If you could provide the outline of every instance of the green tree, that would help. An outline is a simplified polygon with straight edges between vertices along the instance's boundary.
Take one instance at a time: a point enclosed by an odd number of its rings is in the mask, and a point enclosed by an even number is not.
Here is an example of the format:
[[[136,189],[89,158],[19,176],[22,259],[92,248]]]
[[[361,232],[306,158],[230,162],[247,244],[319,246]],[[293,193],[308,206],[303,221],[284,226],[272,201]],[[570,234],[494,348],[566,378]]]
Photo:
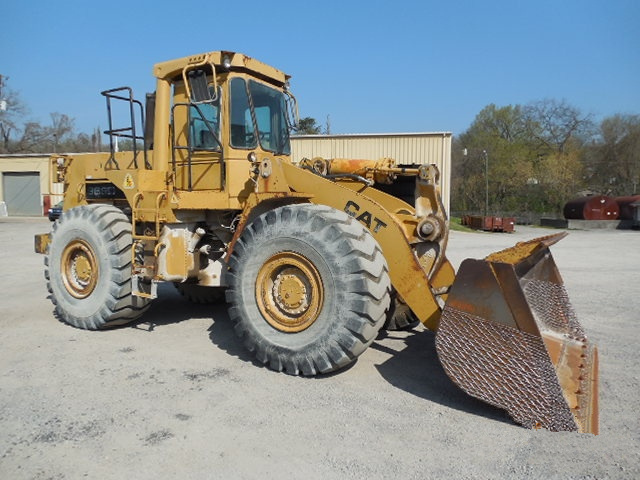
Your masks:
[[[314,118],[310,117],[305,117],[300,119],[299,123],[296,130],[296,133],[302,135],[313,135],[321,133],[321,127]]]
[[[489,214],[507,210],[512,211],[518,207],[516,197],[533,172],[529,161],[530,151],[527,140],[525,120],[520,106],[511,106],[501,107],[491,104],[478,113],[474,121],[467,131],[461,134],[456,143],[453,156],[453,209],[458,210],[483,212],[486,192],[487,170],[488,166],[489,200]]]
[[[486,192],[486,167],[488,167],[489,214],[527,214],[531,212],[560,212],[565,202],[584,187],[582,161],[585,143],[592,131],[593,125],[589,117],[584,115],[576,108],[563,101],[545,100],[524,105],[512,105],[501,107],[491,104],[480,111],[467,131],[463,132],[458,139],[452,157],[452,204],[454,210],[483,212]]]

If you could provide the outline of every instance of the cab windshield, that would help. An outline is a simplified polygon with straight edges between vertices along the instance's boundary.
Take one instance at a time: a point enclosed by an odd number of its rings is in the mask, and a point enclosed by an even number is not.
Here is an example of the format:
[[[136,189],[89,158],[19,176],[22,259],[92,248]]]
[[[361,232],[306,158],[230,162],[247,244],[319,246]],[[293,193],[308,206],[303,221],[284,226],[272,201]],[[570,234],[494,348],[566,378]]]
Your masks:
[[[286,116],[286,103],[283,93],[264,84],[251,80],[247,82],[241,78],[233,78],[231,82],[231,145],[236,148],[250,149],[257,147],[258,143],[263,150],[286,155],[290,154],[289,128]]]

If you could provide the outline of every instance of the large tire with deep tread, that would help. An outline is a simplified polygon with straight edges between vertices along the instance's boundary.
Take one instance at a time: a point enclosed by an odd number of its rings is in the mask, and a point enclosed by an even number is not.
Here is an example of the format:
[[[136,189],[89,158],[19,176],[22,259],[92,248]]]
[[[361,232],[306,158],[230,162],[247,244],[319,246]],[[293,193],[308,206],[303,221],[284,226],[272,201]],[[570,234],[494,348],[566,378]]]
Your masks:
[[[230,317],[235,323],[235,331],[259,361],[277,371],[285,371],[290,374],[314,375],[334,371],[351,363],[372,343],[385,320],[390,301],[390,284],[387,263],[377,242],[361,224],[345,213],[325,206],[303,204],[279,207],[260,216],[244,229],[229,260],[229,288],[226,295]]]
[[[189,283],[174,282],[174,285],[177,290],[184,298],[193,303],[204,304],[211,304],[224,303],[225,299],[225,287],[212,287]]]
[[[128,323],[140,317],[148,308],[150,300],[131,295],[132,238],[131,224],[122,211],[112,205],[88,205],[69,209],[53,224],[51,242],[45,261],[45,276],[56,314],[62,321],[79,328],[93,330]]]

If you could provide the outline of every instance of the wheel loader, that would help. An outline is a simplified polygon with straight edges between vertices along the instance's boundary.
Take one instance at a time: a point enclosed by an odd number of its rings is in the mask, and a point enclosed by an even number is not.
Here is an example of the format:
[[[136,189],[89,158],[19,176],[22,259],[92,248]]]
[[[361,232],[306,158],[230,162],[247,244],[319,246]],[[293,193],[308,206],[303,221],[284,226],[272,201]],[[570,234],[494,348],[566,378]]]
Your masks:
[[[102,329],[139,320],[157,295],[158,282],[172,282],[189,301],[226,303],[237,335],[258,360],[272,369],[295,375],[319,375],[350,365],[373,342],[381,328],[399,328],[417,320],[435,333],[437,354],[449,378],[470,395],[503,409],[518,423],[530,428],[594,433],[598,431],[598,364],[596,347],[589,342],[569,302],[566,289],[548,248],[563,235],[553,235],[524,242],[481,260],[466,259],[456,273],[446,256],[449,221],[441,200],[438,167],[416,161],[415,165],[399,165],[392,159],[291,158],[290,137],[298,119],[296,99],[289,89],[289,75],[239,52],[217,51],[155,64],[156,90],[140,103],[127,86],[104,91],[108,111],[110,152],[52,156],[53,180],[64,185],[64,211],[49,233],[36,236],[36,251],[45,254],[45,276],[57,318],[81,329]],[[399,196],[384,192],[400,178],[412,190]],[[118,144],[128,143],[128,151],[119,151]]]

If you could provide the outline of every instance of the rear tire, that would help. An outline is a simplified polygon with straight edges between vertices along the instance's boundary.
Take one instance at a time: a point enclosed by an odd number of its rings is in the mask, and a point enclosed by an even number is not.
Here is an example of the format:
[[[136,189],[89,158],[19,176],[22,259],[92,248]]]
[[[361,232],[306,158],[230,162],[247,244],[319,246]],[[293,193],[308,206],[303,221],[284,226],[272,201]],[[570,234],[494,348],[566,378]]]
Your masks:
[[[45,261],[45,276],[56,314],[63,321],[78,328],[93,330],[128,323],[140,317],[148,308],[150,300],[131,295],[131,224],[122,211],[112,205],[90,205],[73,208],[64,213],[53,225],[51,243]]]
[[[334,371],[351,363],[372,343],[384,321],[390,301],[390,283],[386,261],[378,244],[364,227],[345,213],[325,206],[304,204],[280,207],[264,214],[247,226],[237,242],[229,262],[230,287],[227,292],[230,318],[235,322],[236,332],[259,361],[275,370],[295,374],[312,375]]]

